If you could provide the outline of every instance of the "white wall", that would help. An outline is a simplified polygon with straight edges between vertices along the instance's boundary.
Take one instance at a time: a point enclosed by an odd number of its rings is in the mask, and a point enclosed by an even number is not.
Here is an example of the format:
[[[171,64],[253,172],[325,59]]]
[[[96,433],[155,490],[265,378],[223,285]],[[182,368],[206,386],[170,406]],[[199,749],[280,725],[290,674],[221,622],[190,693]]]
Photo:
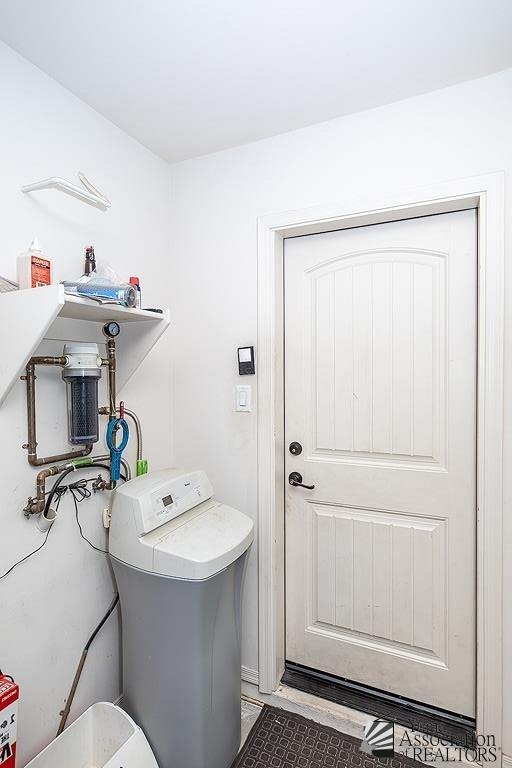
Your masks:
[[[172,166],[172,245],[171,276],[175,322],[172,329],[173,347],[175,456],[177,463],[196,464],[208,471],[218,495],[256,518],[256,414],[234,413],[233,389],[238,379],[235,364],[236,346],[256,342],[256,218],[264,213],[342,201],[353,201],[382,192],[415,188],[442,181],[505,169],[508,203],[512,170],[512,70],[500,74],[202,158]],[[512,475],[506,471],[505,506],[505,696],[505,750],[512,754],[512,605],[509,598],[512,582],[512,517],[511,513]],[[246,587],[243,664],[257,669],[257,587],[256,550],[254,546]],[[510,349],[512,302],[507,301],[505,467],[512,465],[511,398],[512,355]],[[506,292],[509,299],[512,287],[511,237],[512,226],[508,215],[506,237],[507,257]]]
[[[145,306],[168,305],[169,217],[169,167],[4,45],[0,45],[0,227],[1,231],[0,274],[14,278],[16,255],[27,248],[35,232],[54,263],[56,280],[76,278],[81,273],[83,246],[93,241],[99,258],[108,259],[123,277],[140,274]],[[62,709],[83,645],[113,598],[113,581],[104,555],[95,552],[79,537],[70,498],[65,498],[46,547],[0,583],[0,668],[15,675],[21,686],[19,737],[20,767],[54,736]],[[29,468],[22,446],[26,439],[26,415],[24,385],[19,381],[0,410],[0,573],[43,540],[33,521],[27,521],[20,512],[29,494],[33,494],[36,470]],[[144,424],[145,454],[154,468],[170,464],[170,410],[169,341],[165,336],[123,392],[127,405],[139,412]],[[73,717],[96,699],[114,700],[119,695],[119,638],[116,618],[111,619],[92,647],[72,712]],[[65,449],[65,403],[59,371],[50,371],[39,377],[39,440],[41,452],[56,452]],[[80,169],[112,198],[112,210],[103,213],[52,190],[25,197],[20,191],[20,185],[56,174],[73,181]],[[107,500],[103,497],[83,503],[81,514],[86,531],[95,542],[104,542],[100,513]],[[1,339],[16,335],[16,317],[10,327],[1,329]]]

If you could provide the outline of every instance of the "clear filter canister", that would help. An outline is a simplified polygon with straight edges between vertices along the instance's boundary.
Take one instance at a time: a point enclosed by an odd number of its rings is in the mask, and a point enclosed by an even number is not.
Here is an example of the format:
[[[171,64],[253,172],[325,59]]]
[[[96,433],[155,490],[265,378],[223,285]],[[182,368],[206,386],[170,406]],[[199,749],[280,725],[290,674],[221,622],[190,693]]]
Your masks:
[[[62,377],[66,384],[67,392],[68,425],[68,439],[71,444],[79,445],[95,443],[99,438],[98,391],[98,383],[101,376],[101,360],[98,345],[93,343],[71,343],[64,346],[63,354],[67,359],[62,373]]]

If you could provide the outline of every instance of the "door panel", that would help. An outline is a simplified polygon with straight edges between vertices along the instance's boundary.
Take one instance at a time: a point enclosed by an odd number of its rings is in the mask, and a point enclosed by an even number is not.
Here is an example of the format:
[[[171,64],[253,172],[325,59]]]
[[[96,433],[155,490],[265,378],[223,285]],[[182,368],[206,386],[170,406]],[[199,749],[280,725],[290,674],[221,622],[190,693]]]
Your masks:
[[[444,521],[422,518],[416,519],[401,515],[311,504],[308,511],[312,549],[309,563],[311,592],[308,613],[308,625],[322,632],[326,631],[353,641],[355,636],[366,635],[365,644],[381,646],[385,640],[390,650],[398,655],[416,653],[446,663],[446,626],[445,619],[446,565],[445,560],[446,530]]]
[[[307,272],[306,280],[311,290],[310,319],[313,336],[308,363],[314,378],[313,410],[310,423],[313,452],[334,451],[341,455],[406,459],[439,463],[444,455],[445,413],[444,409],[445,357],[445,266],[443,254],[378,253],[343,256],[328,264]]]
[[[286,502],[287,659],[471,717],[475,711],[475,665],[476,259],[476,211],[467,211],[285,240],[285,363],[286,445],[297,439],[305,448],[298,457],[286,452],[286,474],[297,470],[315,490],[287,487]]]

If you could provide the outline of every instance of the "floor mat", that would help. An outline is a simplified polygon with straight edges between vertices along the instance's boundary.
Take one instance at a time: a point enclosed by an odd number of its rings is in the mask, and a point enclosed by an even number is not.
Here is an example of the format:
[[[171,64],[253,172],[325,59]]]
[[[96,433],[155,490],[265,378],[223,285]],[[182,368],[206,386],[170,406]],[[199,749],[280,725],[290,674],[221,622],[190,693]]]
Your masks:
[[[397,753],[392,757],[376,757],[361,751],[361,740],[338,731],[286,710],[264,705],[262,711],[252,729],[242,749],[231,768],[385,768],[419,768],[422,764]]]

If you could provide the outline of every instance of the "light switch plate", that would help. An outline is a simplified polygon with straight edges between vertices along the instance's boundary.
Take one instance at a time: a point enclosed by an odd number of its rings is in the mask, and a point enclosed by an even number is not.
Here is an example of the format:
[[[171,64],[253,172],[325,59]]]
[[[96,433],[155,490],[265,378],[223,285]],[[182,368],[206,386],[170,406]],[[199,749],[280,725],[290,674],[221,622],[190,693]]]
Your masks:
[[[236,385],[236,411],[241,412],[251,412],[251,385]]]

